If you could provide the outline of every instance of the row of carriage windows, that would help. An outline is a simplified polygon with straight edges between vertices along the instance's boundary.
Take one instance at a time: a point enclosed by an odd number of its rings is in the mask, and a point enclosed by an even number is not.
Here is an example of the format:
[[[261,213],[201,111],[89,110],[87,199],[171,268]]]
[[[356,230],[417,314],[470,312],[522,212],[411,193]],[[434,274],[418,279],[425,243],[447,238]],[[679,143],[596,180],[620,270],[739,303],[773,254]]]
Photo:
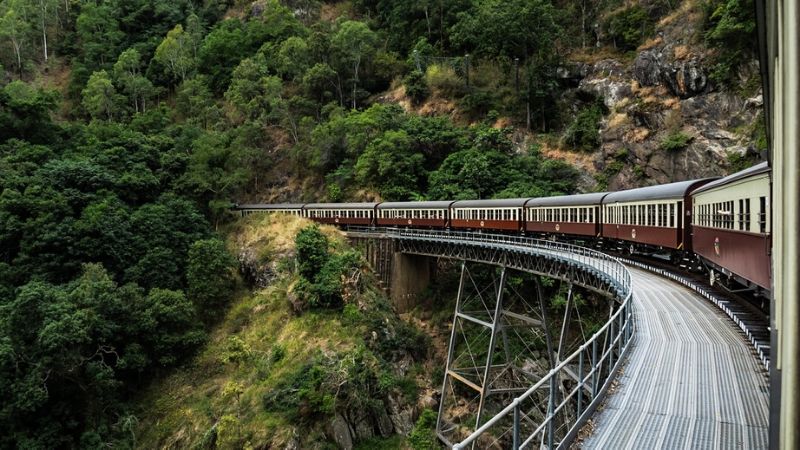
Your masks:
[[[386,219],[411,219],[434,220],[444,220],[447,212],[445,209],[407,209],[403,210],[399,209],[386,209],[382,210],[379,210],[379,217]]]
[[[678,213],[678,205],[675,203],[663,203],[659,204],[625,205],[617,205],[609,206],[606,211],[607,217],[606,222],[615,224],[660,227],[668,227],[672,228],[676,227],[676,217]]]
[[[733,201],[728,201],[697,205],[696,212],[695,223],[700,226],[715,228],[766,233],[767,231],[767,208],[766,197],[759,197],[758,202],[758,210],[755,212],[752,204],[755,199],[740,199]],[[757,223],[755,228],[751,221],[753,217],[752,213],[756,214]]]
[[[480,220],[503,221],[516,221],[520,219],[520,208],[511,208],[495,209],[481,208],[479,209],[454,209],[454,218],[461,220]]]
[[[373,218],[373,210],[369,209],[362,210],[306,210],[306,217],[313,218],[344,218],[365,219]]]
[[[596,213],[594,207],[573,207],[569,208],[528,208],[527,218],[529,221],[544,222],[560,222],[583,223],[592,223],[596,221]]]

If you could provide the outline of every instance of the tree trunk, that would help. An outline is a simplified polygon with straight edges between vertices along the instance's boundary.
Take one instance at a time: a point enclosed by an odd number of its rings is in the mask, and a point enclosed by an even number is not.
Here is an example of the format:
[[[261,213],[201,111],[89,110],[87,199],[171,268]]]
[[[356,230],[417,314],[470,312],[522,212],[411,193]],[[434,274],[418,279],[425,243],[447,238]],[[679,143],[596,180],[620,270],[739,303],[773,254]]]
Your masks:
[[[20,78],[22,77],[21,56],[21,51],[20,46],[16,38],[12,38],[12,43],[14,48],[17,61],[18,73],[18,74]]]
[[[360,63],[360,57],[355,59],[357,60],[356,61],[354,65],[354,70],[353,93],[353,97],[352,102],[353,106],[352,109],[355,110],[357,106],[356,103],[356,92],[358,80],[358,70]]]
[[[45,0],[40,0],[41,19],[42,31],[42,37],[44,57],[44,61],[47,62],[48,60],[47,37],[46,30],[46,23],[47,9],[46,5]]]

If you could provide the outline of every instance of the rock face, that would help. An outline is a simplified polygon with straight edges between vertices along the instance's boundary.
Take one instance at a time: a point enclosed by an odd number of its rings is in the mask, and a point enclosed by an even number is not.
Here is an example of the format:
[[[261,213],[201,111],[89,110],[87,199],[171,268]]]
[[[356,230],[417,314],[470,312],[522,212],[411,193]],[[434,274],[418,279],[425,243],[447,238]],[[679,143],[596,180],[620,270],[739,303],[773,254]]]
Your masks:
[[[633,78],[642,86],[652,86],[665,85],[673,95],[683,99],[702,94],[709,88],[708,79],[701,61],[697,58],[693,58],[687,61],[669,61],[662,52],[650,50],[641,52],[633,63],[632,72]]]
[[[602,101],[608,111],[600,125],[601,144],[594,161],[600,179],[612,190],[727,174],[731,156],[748,156],[754,161],[759,158],[752,145],[752,135],[759,119],[763,102],[759,93],[748,99],[734,92],[727,92],[713,85],[710,78],[710,51],[692,39],[698,23],[686,11],[661,21],[657,29],[657,36],[629,62],[605,59],[590,65],[581,65],[566,71],[564,76],[582,76],[575,89],[579,98],[594,97]],[[738,75],[743,85],[758,74],[757,62],[753,61],[741,69]],[[675,139],[687,141],[684,147],[664,144]]]

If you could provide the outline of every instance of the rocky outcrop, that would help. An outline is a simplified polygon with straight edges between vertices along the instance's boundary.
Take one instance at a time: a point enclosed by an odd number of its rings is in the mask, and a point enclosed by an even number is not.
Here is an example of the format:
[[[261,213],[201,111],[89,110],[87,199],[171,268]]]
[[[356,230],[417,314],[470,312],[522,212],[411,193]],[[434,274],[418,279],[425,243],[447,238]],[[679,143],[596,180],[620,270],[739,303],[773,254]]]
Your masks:
[[[751,144],[763,102],[759,93],[747,99],[736,93],[718,88],[709,80],[711,52],[693,38],[697,31],[698,22],[691,9],[682,8],[659,23],[655,37],[647,42],[632,61],[608,59],[566,70],[564,76],[586,75],[576,84],[577,99],[595,97],[605,105],[607,113],[600,125],[601,148],[595,155],[595,166],[600,181],[606,183],[608,189],[623,189],[651,184],[726,174],[732,157],[747,155],[755,162],[759,157]],[[740,69],[739,77],[743,86],[757,74],[756,61]],[[685,140],[685,145],[666,145],[673,139]]]
[[[665,85],[673,95],[684,99],[705,93],[709,87],[708,78],[705,70],[699,58],[692,58],[687,61],[670,61],[662,51],[649,50],[639,53],[633,64],[632,70],[633,78],[642,86],[652,86]]]

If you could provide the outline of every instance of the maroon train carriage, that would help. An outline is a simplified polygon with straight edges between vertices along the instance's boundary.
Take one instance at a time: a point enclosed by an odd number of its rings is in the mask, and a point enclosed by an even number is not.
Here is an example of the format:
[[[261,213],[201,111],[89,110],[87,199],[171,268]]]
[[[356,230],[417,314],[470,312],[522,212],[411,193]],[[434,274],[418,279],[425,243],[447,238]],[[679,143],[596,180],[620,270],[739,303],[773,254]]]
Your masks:
[[[771,247],[770,192],[770,169],[766,162],[705,185],[692,193],[694,215],[693,232],[693,250],[710,268],[713,277],[715,272],[734,278],[746,286],[756,285],[766,291],[771,291],[770,254]]]
[[[523,208],[528,198],[516,199],[478,200],[466,200],[454,202],[451,206],[451,228],[457,229],[523,231]]]
[[[630,242],[630,249],[650,247],[675,250],[691,251],[691,201],[690,192],[714,180],[716,178],[707,178],[653,186],[610,193],[603,198],[602,237]]]
[[[419,202],[388,202],[380,203],[377,207],[377,217],[376,221],[378,226],[413,227],[447,228],[449,225],[449,208],[453,201],[423,201]]]
[[[235,209],[239,211],[242,217],[255,213],[284,213],[299,216],[303,216],[303,208],[304,204],[295,203],[287,204],[236,204]]]
[[[600,235],[600,220],[602,201],[608,192],[536,198],[529,200],[525,205],[525,227],[528,232],[596,237]]]
[[[313,203],[304,205],[304,216],[319,223],[338,225],[346,225],[369,226],[373,224],[377,203]]]

